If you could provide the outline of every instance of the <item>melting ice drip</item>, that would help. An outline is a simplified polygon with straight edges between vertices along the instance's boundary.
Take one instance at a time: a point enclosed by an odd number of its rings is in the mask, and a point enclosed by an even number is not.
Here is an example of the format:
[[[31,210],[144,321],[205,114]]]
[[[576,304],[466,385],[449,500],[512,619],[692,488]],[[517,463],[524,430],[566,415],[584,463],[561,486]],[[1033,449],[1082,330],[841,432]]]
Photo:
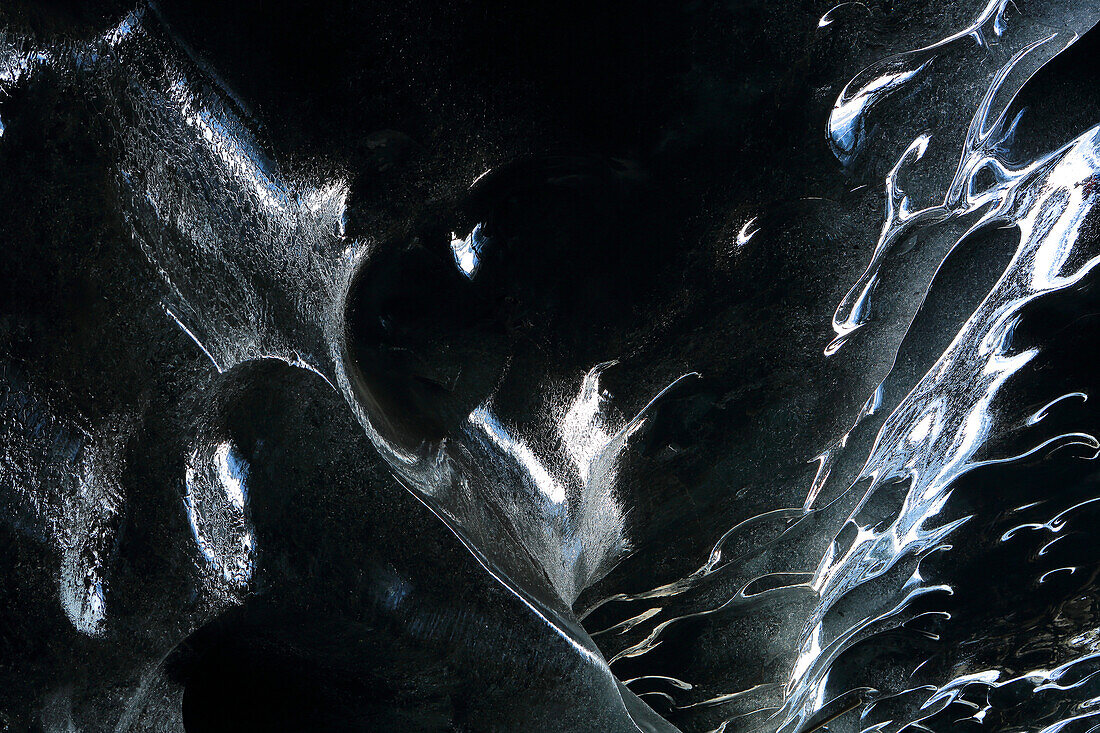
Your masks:
[[[861,632],[897,616],[919,596],[952,589],[923,579],[919,565],[881,608],[839,628],[825,624],[826,614],[851,590],[886,574],[907,558],[920,558],[946,547],[947,538],[969,518],[937,521],[958,478],[979,466],[1012,461],[1074,442],[1094,451],[1100,445],[1092,435],[1079,432],[1051,434],[1020,455],[990,456],[989,440],[1019,428],[996,400],[1006,385],[1038,355],[1039,348],[1019,349],[1013,346],[1013,332],[1028,304],[1079,284],[1100,261],[1094,242],[1080,236],[1083,225],[1096,203],[1095,184],[1100,171],[1100,126],[1035,162],[1015,168],[1002,159],[1002,146],[1011,138],[1019,117],[1007,121],[1005,111],[991,120],[994,98],[1017,63],[1053,37],[1030,43],[996,74],[972,121],[958,167],[939,205],[912,212],[898,178],[924,154],[930,136],[922,135],[911,144],[886,178],[886,220],[868,270],[844,299],[833,322],[838,335],[826,353],[831,355],[867,318],[867,303],[889,248],[915,229],[975,213],[979,217],[956,245],[978,230],[993,226],[1011,226],[1019,230],[1019,244],[1010,264],[933,366],[887,418],[857,480],[866,482],[866,492],[814,574],[811,585],[820,597],[785,689],[785,703],[777,716],[782,730],[796,730],[827,701],[824,697],[831,665]],[[989,687],[1011,683],[997,669],[960,677],[923,693],[923,700],[905,710],[906,717],[878,719],[864,711],[864,730],[897,730],[930,718],[960,696],[960,690],[975,685]],[[927,60],[907,74],[895,73],[864,86],[857,95],[845,90],[830,123],[830,135],[841,156],[852,149],[860,115],[874,97],[920,73]],[[1054,670],[1038,670],[1024,675],[1036,692],[1069,676],[1075,665],[1095,666],[1095,654],[1087,654]],[[864,520],[862,511],[880,491],[900,491],[904,495],[891,521]],[[1005,3],[993,2],[975,25],[946,42],[977,33],[989,22],[999,35]],[[1030,426],[1044,418],[1046,407],[1025,423]],[[1060,730],[1070,719],[1048,726],[1047,731]],[[1075,720],[1097,715],[1094,711],[1071,716]],[[1054,403],[1083,393],[1055,397]],[[1092,673],[1076,674],[1078,684]],[[987,706],[973,714],[979,722]],[[980,174],[992,183],[979,186]]]
[[[931,135],[920,135],[912,143],[886,178],[886,218],[868,268],[839,304],[833,319],[836,337],[825,350],[827,355],[834,354],[869,317],[868,301],[877,282],[883,261],[894,245],[918,228],[975,211],[996,201],[1007,206],[1004,187],[1013,178],[996,156],[1014,133],[1018,118],[1008,123],[1001,116],[991,123],[988,119],[994,99],[1007,77],[1022,59],[1041,46],[1060,38],[1060,34],[1053,34],[1024,47],[997,74],[972,122],[958,169],[939,204],[915,212],[898,182],[899,171],[905,166],[920,159],[927,149]],[[931,46],[892,57],[869,67],[844,88],[829,118],[827,136],[834,153],[843,161],[850,161],[861,150],[868,113],[888,96],[915,82],[942,54],[969,41],[985,48],[989,36],[998,37],[1004,33],[1004,15],[1009,0],[992,0],[972,25]],[[993,175],[998,183],[990,190],[980,191],[977,186],[978,176],[983,170]]]
[[[1100,261],[1096,241],[1081,233],[1097,202],[1100,177],[1100,126],[1032,162],[1014,167],[1004,156],[1021,116],[1007,117],[1014,98],[997,105],[998,95],[1015,69],[1038,50],[1062,49],[1074,38],[1055,33],[1025,45],[995,74],[970,122],[957,166],[937,204],[916,210],[906,195],[900,181],[925,155],[931,136],[924,133],[912,141],[885,178],[886,217],[868,268],[839,304],[833,321],[836,337],[824,353],[831,358],[871,316],[869,302],[891,249],[914,232],[958,220],[974,221],[953,246],[963,246],[976,231],[1012,227],[1020,237],[1010,263],[937,360],[884,421],[862,470],[851,485],[865,492],[813,573],[772,573],[783,589],[807,588],[816,598],[785,681],[726,693],[703,702],[676,706],[674,695],[661,693],[678,709],[747,701],[746,711],[723,722],[715,731],[776,730],[793,733],[822,725],[819,713],[838,698],[827,698],[830,673],[839,656],[875,629],[896,625],[919,597],[952,591],[952,587],[923,577],[919,560],[948,547],[947,541],[970,518],[941,519],[957,479],[979,467],[1015,461],[1072,444],[1096,452],[1100,442],[1087,432],[1049,431],[1020,454],[995,455],[991,441],[1037,426],[1056,404],[1088,397],[1078,390],[1052,397],[1044,408],[1020,419],[1002,404],[1006,389],[1040,353],[1040,348],[1016,348],[1013,333],[1029,304],[1080,285]],[[968,693],[1024,684],[1032,693],[1083,688],[1100,670],[1096,644],[1082,644],[1082,656],[1060,665],[1015,676],[995,669],[966,673],[940,684],[917,685],[894,696],[907,702],[855,700],[861,711],[860,730],[897,731],[929,719]],[[972,25],[936,44],[877,63],[852,81],[840,95],[827,129],[831,146],[842,163],[850,162],[861,150],[867,113],[886,96],[919,79],[943,50],[972,41],[983,47],[1004,32],[1007,0],[992,0]],[[616,596],[606,600],[652,600],[659,604],[596,634],[611,634],[652,625],[645,638],[621,651],[612,661],[646,654],[661,644],[672,625],[746,604],[756,577],[718,605],[672,617],[660,600],[689,593],[730,562],[728,548],[735,537],[762,523],[809,517],[836,455],[846,449],[850,430],[819,457],[820,467],[802,509],[783,508],[743,521],[720,537],[706,563],[684,578],[643,593]],[[875,581],[886,585],[875,605],[839,622],[832,612],[854,590]],[[1085,701],[1043,730],[1048,733],[1100,717],[1096,699]],[[868,519],[866,510],[878,495],[889,492],[898,498],[892,515]],[[1016,529],[1058,533],[1078,504],[1046,523],[1022,525]],[[856,423],[881,410],[884,390],[880,383],[868,399]],[[664,678],[671,691],[692,689],[692,681]],[[973,720],[980,722],[990,706],[974,705]],[[1070,566],[1052,572],[1075,572]]]
[[[888,58],[867,68],[845,86],[836,103],[827,125],[828,140],[833,151],[842,162],[850,162],[860,151],[866,129],[865,121],[869,110],[889,95],[903,88],[922,75],[939,55],[955,46],[972,40],[981,46],[987,46],[990,37],[1000,37],[1005,29],[1005,13],[1011,0],[990,0],[974,22],[962,30],[926,47]],[[832,15],[838,8],[858,3],[846,2],[833,8],[822,17],[818,27],[826,27],[833,22]]]
[[[1094,449],[1100,446],[1093,436],[1079,432],[1053,435],[1019,456],[976,458],[992,435],[1014,428],[993,405],[1004,385],[1036,357],[1039,349],[1013,350],[1012,335],[1023,308],[1036,299],[1077,285],[1100,261],[1100,253],[1067,270],[1071,256],[1076,256],[1081,226],[1097,201],[1091,182],[1100,172],[1100,128],[1094,128],[1066,147],[1022,169],[1009,172],[1000,166],[1005,178],[988,200],[990,209],[977,226],[995,222],[1012,223],[1020,229],[1020,245],[1007,269],[935,364],[884,423],[860,478],[870,480],[870,487],[849,521],[854,530],[845,546],[836,541],[816,571],[812,585],[822,598],[788,685],[792,720],[815,706],[809,700],[826,680],[829,663],[859,631],[882,620],[884,616],[866,618],[827,639],[823,637],[821,618],[832,605],[855,586],[885,574],[904,557],[925,554],[938,548],[967,518],[936,524],[935,519],[948,501],[954,481],[968,471],[992,463],[1014,461],[1059,444],[1078,443]],[[881,488],[901,480],[908,487],[896,518],[885,526],[868,526],[860,521],[860,511]],[[885,611],[892,616],[920,595],[948,588],[925,583],[917,569],[902,589],[895,606]],[[945,692],[931,696],[921,715],[926,718],[938,711]]]

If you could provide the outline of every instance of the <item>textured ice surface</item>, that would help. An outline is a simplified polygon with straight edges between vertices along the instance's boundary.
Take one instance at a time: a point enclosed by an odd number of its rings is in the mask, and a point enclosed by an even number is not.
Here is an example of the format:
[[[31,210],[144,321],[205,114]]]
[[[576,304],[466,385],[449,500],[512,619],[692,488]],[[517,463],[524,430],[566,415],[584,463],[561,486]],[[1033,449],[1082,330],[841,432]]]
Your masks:
[[[180,2],[0,7],[0,437],[0,729],[143,731],[292,730],[781,731],[1088,731],[1100,725],[1096,365],[1100,102],[1095,89],[1099,10],[1086,2],[694,4],[656,7],[483,4],[296,8]]]

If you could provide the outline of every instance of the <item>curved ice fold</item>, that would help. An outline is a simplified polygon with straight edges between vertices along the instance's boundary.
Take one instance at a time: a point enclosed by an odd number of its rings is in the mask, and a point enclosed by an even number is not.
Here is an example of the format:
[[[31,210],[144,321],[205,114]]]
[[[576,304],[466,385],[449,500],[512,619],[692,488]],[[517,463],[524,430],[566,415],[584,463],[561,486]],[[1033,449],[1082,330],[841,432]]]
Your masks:
[[[223,441],[218,443],[203,443],[195,448],[187,461],[184,491],[184,503],[190,528],[201,556],[220,580],[234,591],[247,586],[254,571],[256,551],[254,533],[248,510],[247,482],[248,466],[232,443]]]

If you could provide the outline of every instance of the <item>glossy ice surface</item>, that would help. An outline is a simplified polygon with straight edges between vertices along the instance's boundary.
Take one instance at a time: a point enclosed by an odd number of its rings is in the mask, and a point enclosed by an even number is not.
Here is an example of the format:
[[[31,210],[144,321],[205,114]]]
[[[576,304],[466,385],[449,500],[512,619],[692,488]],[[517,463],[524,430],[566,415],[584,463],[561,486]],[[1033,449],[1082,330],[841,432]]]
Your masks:
[[[0,7],[0,605],[0,730],[207,731],[1022,731],[1100,730],[1100,413],[1096,412],[1100,326],[1100,69],[1099,6],[1079,0],[621,3],[308,4],[179,0],[139,4],[17,1]]]

